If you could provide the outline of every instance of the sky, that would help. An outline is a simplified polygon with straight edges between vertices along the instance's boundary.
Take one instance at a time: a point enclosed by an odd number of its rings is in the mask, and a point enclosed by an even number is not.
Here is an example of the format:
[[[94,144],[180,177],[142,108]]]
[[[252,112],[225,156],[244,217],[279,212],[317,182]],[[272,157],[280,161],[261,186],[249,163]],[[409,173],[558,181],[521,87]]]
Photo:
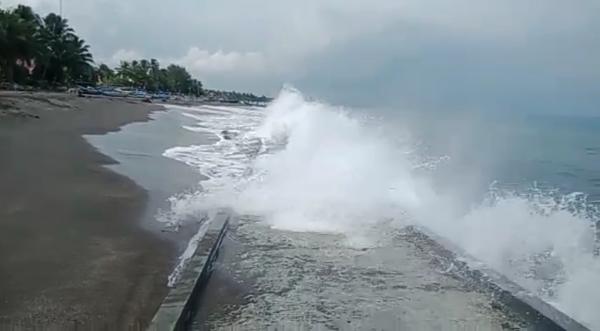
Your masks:
[[[260,94],[275,95],[284,84],[291,84],[310,96],[338,104],[365,107],[375,106],[441,110],[462,109],[600,114],[600,2],[596,0],[241,0],[63,0],[63,14],[80,35],[91,45],[97,63],[118,64],[120,60],[139,58],[158,58],[163,64],[174,63],[183,65],[209,88],[244,90]],[[29,4],[41,14],[59,10],[59,0],[0,0],[2,6],[13,6],[18,3]]]

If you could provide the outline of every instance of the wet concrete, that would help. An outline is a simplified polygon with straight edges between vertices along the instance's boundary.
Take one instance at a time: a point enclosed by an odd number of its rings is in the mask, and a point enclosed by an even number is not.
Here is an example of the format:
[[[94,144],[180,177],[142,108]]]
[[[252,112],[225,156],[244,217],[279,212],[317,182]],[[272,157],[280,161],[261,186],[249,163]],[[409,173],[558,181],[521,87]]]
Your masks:
[[[296,233],[271,229],[254,217],[241,217],[238,222],[232,223],[223,245],[213,273],[201,295],[191,329],[196,330],[230,329],[249,330],[285,329],[348,330],[386,330],[479,329],[492,330],[536,328],[531,322],[491,295],[447,270],[417,242],[418,238],[406,231],[391,231],[376,244],[361,248],[352,247],[342,236],[310,233]]]

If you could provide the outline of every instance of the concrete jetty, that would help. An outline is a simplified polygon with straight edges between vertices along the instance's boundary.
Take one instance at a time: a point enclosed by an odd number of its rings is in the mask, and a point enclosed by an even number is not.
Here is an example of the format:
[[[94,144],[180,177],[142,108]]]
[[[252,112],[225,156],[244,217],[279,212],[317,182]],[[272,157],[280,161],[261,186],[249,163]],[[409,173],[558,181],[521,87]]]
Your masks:
[[[247,330],[276,328],[361,330],[367,327],[380,330],[399,329],[461,329],[474,327],[484,329],[571,330],[580,331],[589,329],[510,280],[471,257],[451,243],[426,229],[410,227],[392,235],[389,247],[362,249],[349,249],[337,242],[342,239],[332,235],[293,233],[272,229],[255,218],[230,214],[224,210],[213,219],[194,256],[184,271],[182,279],[165,299],[153,320],[150,330],[205,330],[220,327]],[[209,276],[215,267],[219,278],[224,275],[231,280],[240,280],[248,291],[239,295],[240,301],[232,306],[231,299],[224,305],[219,304],[222,294],[215,289],[231,285]],[[225,232],[229,229],[231,233],[222,245]],[[210,304],[209,311],[199,303]],[[219,249],[224,249],[224,254],[218,255]]]

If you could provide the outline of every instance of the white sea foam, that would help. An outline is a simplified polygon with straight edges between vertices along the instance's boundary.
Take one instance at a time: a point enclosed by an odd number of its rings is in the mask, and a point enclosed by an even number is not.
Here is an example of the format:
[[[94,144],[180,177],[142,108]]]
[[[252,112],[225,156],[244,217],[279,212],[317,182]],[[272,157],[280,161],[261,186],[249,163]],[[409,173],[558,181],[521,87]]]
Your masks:
[[[600,262],[593,254],[594,238],[591,223],[595,216],[587,211],[585,198],[581,193],[560,197],[539,190],[531,192],[506,191],[493,187],[483,201],[473,206],[451,194],[441,193],[437,190],[431,174],[447,160],[446,156],[420,156],[408,132],[400,132],[392,137],[341,108],[307,100],[296,90],[284,89],[276,100],[265,110],[223,107],[178,108],[200,123],[188,130],[212,133],[220,138],[216,144],[178,147],[167,150],[164,155],[176,159],[196,168],[209,179],[201,184],[204,190],[171,198],[171,221],[175,222],[202,210],[228,205],[243,213],[259,215],[273,227],[292,231],[341,233],[346,235],[350,243],[364,243],[361,232],[383,221],[392,226],[415,224],[426,227],[449,239],[470,253],[546,299],[567,313],[594,328],[600,328],[600,320],[595,309],[600,303],[600,290],[596,285],[600,279]]]

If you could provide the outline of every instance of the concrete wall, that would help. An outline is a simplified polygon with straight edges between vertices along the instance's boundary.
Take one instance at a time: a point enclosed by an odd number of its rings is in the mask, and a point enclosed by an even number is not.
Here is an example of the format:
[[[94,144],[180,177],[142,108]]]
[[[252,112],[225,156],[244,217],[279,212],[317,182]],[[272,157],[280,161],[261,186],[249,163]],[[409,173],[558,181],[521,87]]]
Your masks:
[[[164,300],[154,317],[148,329],[153,331],[164,330],[185,330],[190,319],[195,309],[194,305],[197,296],[205,285],[210,276],[213,264],[217,257],[218,252],[229,223],[230,215],[227,211],[222,211],[212,219],[205,234],[200,241],[196,250],[193,256],[188,262],[182,274],[180,279]]]

